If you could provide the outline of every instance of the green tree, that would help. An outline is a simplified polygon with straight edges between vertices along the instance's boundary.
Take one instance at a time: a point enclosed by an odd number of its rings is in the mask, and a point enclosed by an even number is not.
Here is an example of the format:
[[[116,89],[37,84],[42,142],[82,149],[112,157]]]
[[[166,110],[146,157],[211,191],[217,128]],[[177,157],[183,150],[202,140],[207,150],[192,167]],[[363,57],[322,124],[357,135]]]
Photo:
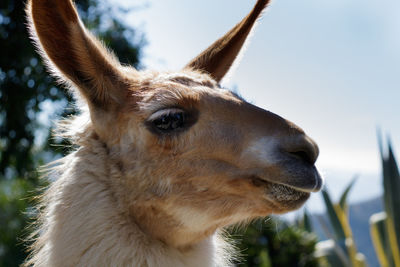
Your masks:
[[[64,141],[48,138],[50,124],[44,115],[50,110],[52,114],[65,115],[76,112],[71,95],[62,88],[57,86],[54,80],[47,73],[40,57],[29,39],[25,17],[25,1],[17,0],[1,0],[0,5],[0,81],[0,230],[0,266],[15,266],[22,262],[26,255],[20,238],[25,227],[29,216],[29,200],[34,194],[34,189],[38,184],[38,175],[35,170],[43,163],[53,158],[56,153],[66,153],[53,145]],[[111,6],[104,1],[90,0],[76,0],[81,17],[86,25],[121,57],[119,61],[138,67],[144,40],[143,36],[117,18],[127,11]],[[43,115],[46,119],[39,120]]]

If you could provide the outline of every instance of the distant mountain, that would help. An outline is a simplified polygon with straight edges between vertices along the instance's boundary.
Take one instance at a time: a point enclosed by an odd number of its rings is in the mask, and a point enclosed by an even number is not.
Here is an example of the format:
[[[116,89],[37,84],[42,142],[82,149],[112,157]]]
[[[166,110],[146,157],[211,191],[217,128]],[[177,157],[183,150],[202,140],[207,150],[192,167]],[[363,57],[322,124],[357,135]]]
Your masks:
[[[370,236],[369,219],[372,214],[379,212],[383,210],[383,202],[381,197],[358,203],[351,204],[349,208],[350,223],[358,251],[364,254],[367,259],[368,267],[378,267],[380,266],[374,250],[373,244]],[[319,236],[320,240],[324,240],[328,239],[324,233],[321,226],[320,220],[328,221],[326,214],[315,214],[311,216],[314,230],[317,234]]]

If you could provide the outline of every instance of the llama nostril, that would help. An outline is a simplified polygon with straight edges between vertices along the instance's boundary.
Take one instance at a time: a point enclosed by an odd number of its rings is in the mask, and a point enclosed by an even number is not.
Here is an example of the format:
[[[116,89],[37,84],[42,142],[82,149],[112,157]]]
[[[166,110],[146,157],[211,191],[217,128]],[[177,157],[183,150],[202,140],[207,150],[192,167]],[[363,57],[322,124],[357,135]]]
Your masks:
[[[310,138],[306,137],[307,138],[302,138],[300,142],[297,142],[287,149],[287,151],[290,155],[299,159],[303,161],[313,165],[316,162],[319,152],[318,146]]]
[[[308,163],[312,164],[316,163],[315,162],[313,155],[308,151],[298,151],[294,152],[290,152],[288,153]]]

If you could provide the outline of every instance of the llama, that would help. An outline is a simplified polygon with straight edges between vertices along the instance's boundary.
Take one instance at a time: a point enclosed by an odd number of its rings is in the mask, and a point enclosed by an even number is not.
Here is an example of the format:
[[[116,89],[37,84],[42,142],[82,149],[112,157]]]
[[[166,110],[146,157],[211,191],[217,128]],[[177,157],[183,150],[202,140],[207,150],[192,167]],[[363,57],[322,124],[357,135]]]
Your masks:
[[[319,191],[322,181],[314,164],[319,154],[317,144],[294,124],[272,113],[252,105],[228,90],[221,88],[219,83],[230,68],[258,17],[267,5],[269,0],[258,0],[251,12],[236,26],[178,72],[139,71],[131,67],[121,65],[113,54],[108,50],[84,27],[71,0],[29,0],[27,6],[30,31],[36,45],[51,73],[67,86],[84,103],[80,115],[62,124],[62,134],[70,138],[78,148],[72,153],[58,161],[52,172],[53,181],[42,197],[37,229],[31,255],[26,261],[25,266],[230,266],[234,254],[229,244],[220,234],[224,227],[273,214],[279,214],[299,208],[308,198],[311,192]]]

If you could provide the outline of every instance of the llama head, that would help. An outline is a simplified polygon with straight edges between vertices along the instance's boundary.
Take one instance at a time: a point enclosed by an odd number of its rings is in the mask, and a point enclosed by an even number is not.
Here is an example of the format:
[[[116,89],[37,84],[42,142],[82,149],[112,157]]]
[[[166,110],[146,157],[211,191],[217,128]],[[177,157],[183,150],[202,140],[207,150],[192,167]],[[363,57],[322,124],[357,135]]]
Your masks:
[[[219,83],[231,66],[259,15],[268,3],[268,0],[259,0],[250,14],[225,35],[194,59],[181,72],[162,72],[138,71],[130,67],[122,66],[114,56],[94,37],[86,30],[79,18],[71,0],[30,0],[28,6],[32,35],[51,71],[63,81],[77,90],[89,107],[92,133],[91,137],[103,142],[109,152],[108,158],[113,174],[106,178],[117,199],[118,207],[145,231],[169,244],[185,246],[206,237],[220,227],[274,213],[283,213],[300,207],[313,191],[318,191],[321,186],[321,179],[314,165],[318,155],[318,147],[300,128],[279,116],[250,104],[233,93],[220,87]]]

